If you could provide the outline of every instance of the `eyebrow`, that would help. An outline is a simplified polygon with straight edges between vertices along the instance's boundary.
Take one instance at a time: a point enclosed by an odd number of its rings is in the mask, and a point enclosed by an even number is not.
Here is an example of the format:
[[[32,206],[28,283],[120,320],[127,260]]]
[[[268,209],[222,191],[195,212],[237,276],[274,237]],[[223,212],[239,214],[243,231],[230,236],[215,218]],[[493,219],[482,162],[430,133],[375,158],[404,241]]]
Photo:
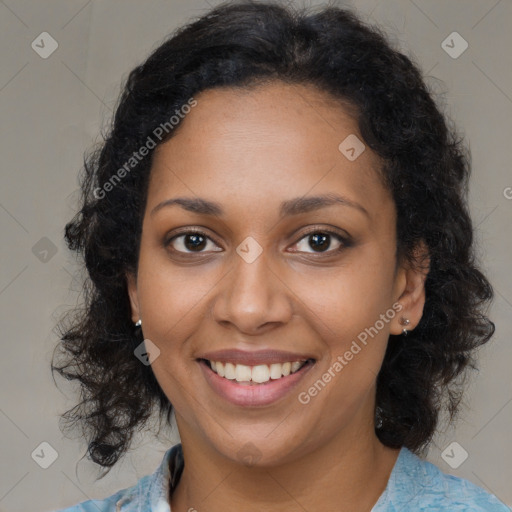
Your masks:
[[[368,217],[370,216],[367,210],[361,205],[345,197],[332,193],[314,196],[305,196],[283,201],[280,206],[280,218],[296,215],[335,205],[347,206],[359,210]],[[161,202],[152,209],[150,215],[153,215],[163,208],[178,205],[188,211],[199,214],[217,216],[224,216],[224,211],[222,206],[218,203],[201,198],[179,197],[168,199]]]

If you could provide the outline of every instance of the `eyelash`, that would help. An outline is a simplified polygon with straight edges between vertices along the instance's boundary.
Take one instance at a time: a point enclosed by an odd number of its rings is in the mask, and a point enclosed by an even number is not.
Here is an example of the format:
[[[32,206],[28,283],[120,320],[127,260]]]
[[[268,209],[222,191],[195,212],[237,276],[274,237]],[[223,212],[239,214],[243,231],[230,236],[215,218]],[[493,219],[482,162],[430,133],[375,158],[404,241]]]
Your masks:
[[[335,253],[340,252],[344,249],[350,247],[352,244],[349,238],[329,229],[324,229],[315,227],[302,234],[301,238],[293,245],[296,245],[309,236],[316,234],[328,235],[336,239],[342,245],[337,249],[332,249],[322,252],[306,252],[306,254],[314,255],[317,258],[326,255],[331,256]],[[190,228],[165,240],[164,244],[166,248],[172,244],[172,242],[182,237],[192,234],[200,235],[210,241],[216,242],[204,232],[198,229]],[[174,249],[174,253],[191,255],[194,254],[205,254],[203,251],[179,251]],[[304,253],[304,251],[292,251],[298,253]],[[221,251],[213,251],[217,253]]]

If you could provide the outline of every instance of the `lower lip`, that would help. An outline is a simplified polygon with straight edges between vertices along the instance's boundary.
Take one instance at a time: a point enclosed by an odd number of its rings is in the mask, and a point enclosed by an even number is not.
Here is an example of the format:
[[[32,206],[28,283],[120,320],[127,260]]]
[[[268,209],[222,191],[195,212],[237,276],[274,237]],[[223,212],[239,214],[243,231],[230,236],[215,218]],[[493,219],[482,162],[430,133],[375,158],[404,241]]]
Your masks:
[[[204,375],[211,388],[219,395],[223,398],[236,405],[243,406],[263,406],[271,404],[279,400],[292,391],[292,390],[312,367],[314,363],[309,362],[296,372],[280,379],[270,380],[265,383],[253,385],[246,385],[240,384],[235,380],[231,380],[221,377],[216,373],[204,362],[200,360],[199,364]]]

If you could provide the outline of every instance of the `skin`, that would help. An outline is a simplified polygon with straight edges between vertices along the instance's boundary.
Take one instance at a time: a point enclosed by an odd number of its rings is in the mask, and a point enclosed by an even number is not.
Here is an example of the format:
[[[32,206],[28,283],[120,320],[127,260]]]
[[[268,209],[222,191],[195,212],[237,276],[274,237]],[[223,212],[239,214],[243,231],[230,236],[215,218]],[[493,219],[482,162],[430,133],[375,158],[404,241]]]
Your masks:
[[[173,511],[249,511],[369,511],[384,490],[399,451],[384,447],[374,433],[374,413],[376,378],[383,359],[389,335],[402,333],[401,317],[410,319],[409,331],[419,323],[423,311],[425,270],[418,270],[396,259],[396,212],[393,199],[378,177],[379,158],[367,147],[355,161],[349,161],[337,147],[350,133],[362,138],[348,108],[312,86],[272,83],[245,89],[228,88],[204,91],[173,137],[155,150],[144,219],[137,276],[127,276],[134,323],[141,317],[145,339],[150,339],[161,351],[151,366],[160,385],[174,407],[186,462],[184,472],[170,503]],[[196,358],[203,352],[230,348],[249,350],[273,349],[313,354],[316,362],[294,390],[272,405],[250,408],[233,405],[216,394],[206,381]],[[360,333],[398,302],[402,308],[307,405],[299,402],[298,394],[309,389],[349,348]],[[327,193],[338,193],[367,210],[339,204],[280,219],[279,206],[283,200]],[[225,213],[221,217],[190,212],[175,204],[152,211],[160,202],[179,196],[199,197],[220,203]],[[170,237],[183,233],[183,228],[200,228],[210,239],[197,253],[185,246],[183,236],[166,245]],[[316,251],[314,242],[305,232],[308,228],[331,229],[353,241],[347,246],[332,236],[328,246]],[[248,264],[235,250],[249,236],[263,248],[259,258]],[[250,465],[242,460],[239,451],[250,449],[257,454]]]

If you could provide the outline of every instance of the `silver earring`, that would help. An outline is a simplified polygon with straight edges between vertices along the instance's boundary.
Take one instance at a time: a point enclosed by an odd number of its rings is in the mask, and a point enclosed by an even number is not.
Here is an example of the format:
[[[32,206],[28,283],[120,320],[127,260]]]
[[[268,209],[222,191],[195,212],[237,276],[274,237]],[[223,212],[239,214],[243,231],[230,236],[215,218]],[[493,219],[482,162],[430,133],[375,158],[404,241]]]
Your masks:
[[[142,322],[140,318],[135,324],[136,327],[140,327],[142,324]]]
[[[400,320],[400,324],[403,326],[406,326],[410,324],[410,320],[402,317]],[[403,336],[407,336],[408,332],[408,330],[404,327],[402,331]]]

